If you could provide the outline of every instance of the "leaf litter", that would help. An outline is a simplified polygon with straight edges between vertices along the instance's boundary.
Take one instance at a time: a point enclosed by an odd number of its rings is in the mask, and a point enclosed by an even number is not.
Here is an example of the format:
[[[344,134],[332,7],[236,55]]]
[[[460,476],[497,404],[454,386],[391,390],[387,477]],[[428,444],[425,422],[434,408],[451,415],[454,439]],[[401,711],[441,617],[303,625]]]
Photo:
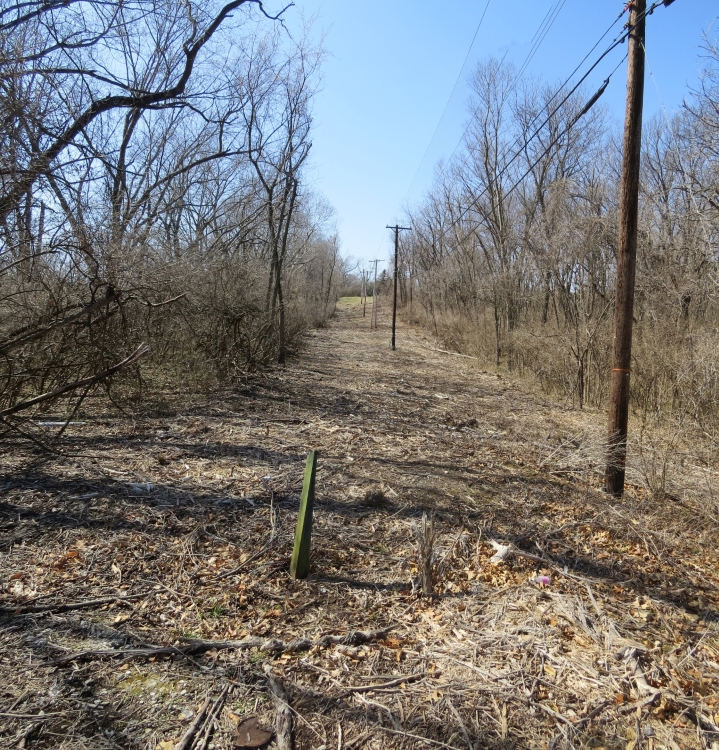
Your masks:
[[[354,306],[343,305],[331,327],[314,333],[292,364],[205,396],[165,393],[161,411],[119,418],[97,401],[81,423],[68,428],[63,456],[38,455],[25,444],[6,444],[0,516],[0,747],[240,748],[238,726],[248,741],[269,742],[278,704],[268,688],[267,669],[285,687],[297,748],[580,748],[705,748],[719,742],[719,585],[715,522],[697,496],[653,499],[636,483],[620,501],[601,494],[595,469],[575,456],[602,416],[571,410],[441,351],[424,333],[402,326],[398,351],[386,347],[386,328],[373,332]],[[306,452],[319,450],[311,576],[294,582],[288,572]],[[434,516],[434,596],[422,596],[413,525],[426,513]]]

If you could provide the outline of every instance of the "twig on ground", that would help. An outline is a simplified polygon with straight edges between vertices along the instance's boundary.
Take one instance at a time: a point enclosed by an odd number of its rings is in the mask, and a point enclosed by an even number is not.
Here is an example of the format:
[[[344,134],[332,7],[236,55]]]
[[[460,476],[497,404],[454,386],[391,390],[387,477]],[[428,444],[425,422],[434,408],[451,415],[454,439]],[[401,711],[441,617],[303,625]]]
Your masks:
[[[27,606],[19,605],[15,608],[9,607],[0,607],[0,613],[10,613],[16,616],[31,613],[56,612],[68,611],[91,607],[100,606],[120,601],[127,601],[142,598],[148,596],[149,592],[142,593],[124,596],[118,596],[61,604],[54,604]]]
[[[161,656],[187,656],[201,654],[210,650],[244,650],[256,648],[260,651],[278,653],[291,653],[326,647],[332,645],[358,645],[382,638],[390,632],[391,628],[377,631],[352,631],[343,636],[325,635],[315,640],[302,638],[287,642],[276,639],[268,639],[256,637],[249,637],[240,641],[194,641],[186,646],[172,646],[109,650],[90,650],[66,655],[50,663],[58,666],[72,662],[96,658],[145,658]]]
[[[292,714],[290,709],[288,696],[280,680],[272,672],[270,665],[265,665],[265,671],[269,689],[273,696],[276,708],[276,736],[277,750],[293,750],[292,725]]]
[[[181,739],[172,750],[190,750],[194,738],[202,723],[210,703],[210,698],[208,694],[205,700],[205,702],[190,726]]]
[[[384,683],[378,683],[365,686],[353,686],[348,688],[338,697],[343,697],[355,693],[362,693],[388,689],[406,683],[414,682],[422,679],[427,676],[425,672],[413,675],[403,676]]]
[[[447,697],[446,700],[447,704],[457,720],[458,721],[463,734],[468,745],[469,750],[474,750],[473,744],[470,737],[464,722],[461,717],[461,716],[457,710],[454,706],[449,697]]]
[[[207,714],[202,730],[202,735],[195,745],[193,750],[204,750],[207,746],[209,739],[212,735],[213,729],[220,711],[221,710],[231,686],[227,684],[223,689],[220,695],[215,701]]]

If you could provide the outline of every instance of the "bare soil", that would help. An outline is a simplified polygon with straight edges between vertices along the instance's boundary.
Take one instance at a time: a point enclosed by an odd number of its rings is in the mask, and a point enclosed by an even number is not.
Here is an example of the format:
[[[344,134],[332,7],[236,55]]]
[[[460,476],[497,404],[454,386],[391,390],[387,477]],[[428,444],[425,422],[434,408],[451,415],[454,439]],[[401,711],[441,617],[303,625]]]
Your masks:
[[[193,748],[232,748],[239,741],[235,726],[252,715],[271,730],[278,705],[268,689],[268,669],[287,691],[297,748],[697,748],[719,748],[719,572],[714,511],[696,495],[655,497],[637,483],[619,501],[602,494],[588,441],[602,430],[603,415],[571,410],[482,369],[476,361],[441,352],[425,333],[400,325],[397,351],[391,352],[386,318],[374,332],[355,303],[344,303],[329,327],[313,333],[291,364],[209,395],[155,394],[161,407],[133,418],[96,406],[62,438],[62,454],[50,455],[25,442],[3,444],[0,511],[0,748],[173,748],[194,725]],[[304,581],[291,580],[288,571],[306,453],[319,450],[311,575]],[[434,596],[421,596],[413,526],[425,513],[435,517]],[[492,565],[493,543],[514,545],[504,562]],[[195,722],[208,700],[208,718]]]

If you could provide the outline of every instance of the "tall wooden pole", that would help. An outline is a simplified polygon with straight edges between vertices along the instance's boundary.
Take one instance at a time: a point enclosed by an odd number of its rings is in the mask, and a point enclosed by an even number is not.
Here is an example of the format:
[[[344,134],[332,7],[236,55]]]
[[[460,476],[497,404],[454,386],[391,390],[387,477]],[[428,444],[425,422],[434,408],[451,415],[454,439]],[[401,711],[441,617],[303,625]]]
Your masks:
[[[393,351],[396,349],[396,321],[397,305],[398,263],[398,246],[399,226],[395,226],[394,229],[395,237],[394,260],[393,300],[392,332],[391,343],[391,347]]]
[[[638,223],[638,203],[645,55],[644,51],[646,0],[633,0],[630,7],[628,49],[628,75],[620,203],[614,334],[608,426],[608,451],[605,475],[605,490],[615,496],[622,496],[624,488],[629,407],[632,332]]]
[[[377,327],[377,264],[382,259],[375,259],[369,262],[374,262],[374,270],[373,293],[373,302],[371,314],[371,326],[369,327],[376,329]]]
[[[398,239],[400,230],[411,230],[407,227],[400,227],[398,224],[393,227],[389,226],[385,227],[393,230],[395,234],[394,268],[394,285],[393,304],[392,333],[391,344],[393,352],[396,348],[396,324],[397,302],[398,268]]]
[[[362,275],[361,292],[361,305],[363,309],[363,317],[365,317],[366,311],[366,288],[365,273],[364,269],[360,271]]]

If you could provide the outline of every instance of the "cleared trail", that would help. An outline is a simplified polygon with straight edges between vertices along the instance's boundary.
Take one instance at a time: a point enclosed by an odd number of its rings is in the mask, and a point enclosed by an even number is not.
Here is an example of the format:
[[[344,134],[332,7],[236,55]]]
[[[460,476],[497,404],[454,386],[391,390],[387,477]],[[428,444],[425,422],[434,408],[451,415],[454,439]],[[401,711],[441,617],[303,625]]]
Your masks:
[[[157,409],[131,418],[100,412],[68,431],[65,456],[40,457],[19,444],[6,452],[0,509],[0,746],[170,748],[196,725],[201,747],[232,748],[236,722],[253,715],[269,727],[276,720],[267,669],[287,692],[297,748],[708,747],[719,735],[714,712],[719,700],[719,565],[712,512],[687,500],[653,499],[637,486],[620,502],[601,494],[592,462],[600,460],[601,415],[573,411],[487,372],[474,360],[440,353],[425,333],[399,325],[397,352],[390,351],[387,320],[374,332],[356,305],[342,304],[329,326],[308,336],[303,349],[289,364],[209,395],[157,394]],[[289,579],[288,570],[305,454],[320,450],[311,575],[305,582]],[[435,596],[420,597],[412,525],[425,513],[436,516]],[[513,544],[513,554],[494,566],[492,542]]]

